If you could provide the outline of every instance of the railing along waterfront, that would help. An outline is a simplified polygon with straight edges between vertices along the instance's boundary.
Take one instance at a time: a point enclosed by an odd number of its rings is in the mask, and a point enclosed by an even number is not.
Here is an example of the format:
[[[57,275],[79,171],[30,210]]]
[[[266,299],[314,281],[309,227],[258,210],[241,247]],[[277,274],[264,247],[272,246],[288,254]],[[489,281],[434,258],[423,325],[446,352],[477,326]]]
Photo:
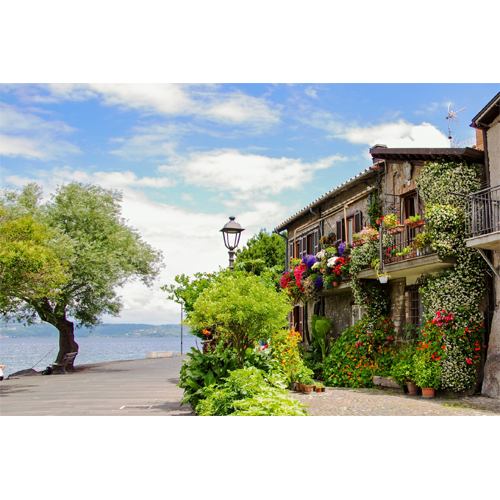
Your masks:
[[[487,188],[467,196],[466,207],[466,234],[468,238],[486,235],[500,231],[500,185]]]

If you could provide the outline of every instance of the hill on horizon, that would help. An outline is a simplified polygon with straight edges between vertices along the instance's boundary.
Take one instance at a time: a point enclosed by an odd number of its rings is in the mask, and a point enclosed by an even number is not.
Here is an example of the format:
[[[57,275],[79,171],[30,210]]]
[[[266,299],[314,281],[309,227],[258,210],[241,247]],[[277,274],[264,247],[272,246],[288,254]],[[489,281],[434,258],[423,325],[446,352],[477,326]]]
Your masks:
[[[93,330],[83,327],[79,329],[75,327],[75,338],[82,337],[180,337],[181,333],[181,326],[177,324],[154,325],[148,324],[130,324],[104,324],[96,326]],[[47,323],[39,323],[29,326],[25,326],[18,324],[10,323],[0,325],[0,336],[7,337],[58,337],[59,333],[55,327]],[[188,327],[184,326],[183,331],[184,335],[190,335]]]

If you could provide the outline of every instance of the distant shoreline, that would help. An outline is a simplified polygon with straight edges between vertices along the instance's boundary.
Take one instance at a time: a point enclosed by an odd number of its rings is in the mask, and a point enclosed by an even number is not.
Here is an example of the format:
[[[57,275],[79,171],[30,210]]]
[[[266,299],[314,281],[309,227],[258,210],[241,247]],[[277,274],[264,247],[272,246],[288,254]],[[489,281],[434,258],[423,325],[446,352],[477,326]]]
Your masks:
[[[87,328],[75,328],[75,338],[177,338],[181,336],[181,325],[177,324],[151,325],[149,324],[106,324],[96,325],[93,329]],[[59,331],[53,326],[47,323],[39,323],[28,326],[10,323],[10,324],[0,326],[0,338],[59,338]],[[186,336],[191,335],[189,327],[183,326],[183,334]]]

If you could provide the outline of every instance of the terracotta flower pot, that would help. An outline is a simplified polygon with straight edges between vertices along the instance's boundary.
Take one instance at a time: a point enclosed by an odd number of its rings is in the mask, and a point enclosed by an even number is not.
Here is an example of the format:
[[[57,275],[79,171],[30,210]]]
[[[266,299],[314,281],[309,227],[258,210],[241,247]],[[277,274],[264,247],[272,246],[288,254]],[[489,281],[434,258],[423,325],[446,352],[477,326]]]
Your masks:
[[[338,286],[338,282],[333,282],[333,286],[335,287]]]
[[[317,392],[324,392],[325,390],[324,388],[316,387],[315,390]]]
[[[302,389],[304,393],[309,393],[313,392],[314,388],[314,385],[302,385]]]
[[[409,392],[409,395],[419,395],[419,389],[417,385],[412,382],[406,382],[407,387]]]
[[[424,223],[424,221],[423,220],[419,220],[419,221],[411,223],[409,225],[410,228],[415,228],[423,225]]]
[[[433,398],[435,394],[435,389],[433,388],[422,388],[422,396],[426,398]]]
[[[388,233],[392,235],[393,234],[399,233],[403,231],[405,226],[403,225],[398,225],[387,229]]]

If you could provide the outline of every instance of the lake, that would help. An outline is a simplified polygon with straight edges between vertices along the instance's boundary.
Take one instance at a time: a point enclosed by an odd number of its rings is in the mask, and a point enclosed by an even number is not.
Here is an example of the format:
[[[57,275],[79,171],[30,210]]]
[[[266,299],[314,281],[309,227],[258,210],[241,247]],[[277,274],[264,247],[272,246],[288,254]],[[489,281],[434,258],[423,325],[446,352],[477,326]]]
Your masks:
[[[181,353],[181,337],[141,338],[130,338],[118,337],[112,338],[94,337],[76,337],[76,341],[79,345],[79,353],[75,361],[75,365],[121,360],[137,359],[146,358],[146,352],[155,351],[174,351],[174,353]],[[54,362],[58,351],[58,338],[39,337],[37,338],[0,338],[0,364],[5,365],[4,376],[25,369],[33,368],[37,371],[41,371]],[[183,338],[183,353],[189,352],[191,347],[196,348],[196,340],[201,349],[201,341],[196,337],[188,335]]]

